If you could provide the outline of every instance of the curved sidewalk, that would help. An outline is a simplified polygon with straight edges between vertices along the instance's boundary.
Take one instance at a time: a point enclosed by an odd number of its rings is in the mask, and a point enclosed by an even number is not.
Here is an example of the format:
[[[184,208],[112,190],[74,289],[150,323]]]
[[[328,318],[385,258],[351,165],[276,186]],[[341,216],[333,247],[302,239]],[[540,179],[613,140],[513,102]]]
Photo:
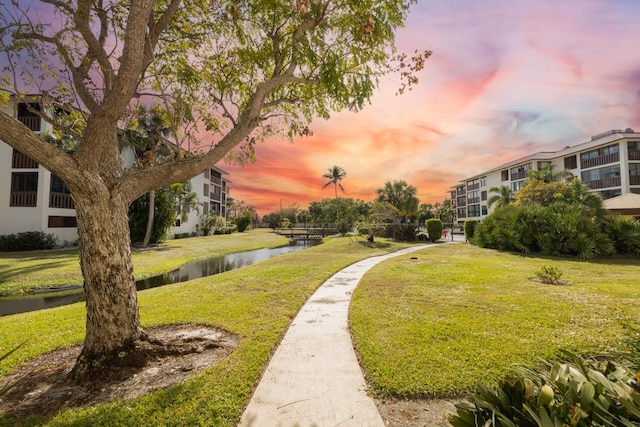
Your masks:
[[[300,310],[268,365],[240,421],[239,427],[298,427],[352,426],[385,427],[372,399],[367,395],[366,384],[352,345],[348,322],[348,313],[352,293],[363,275],[371,268],[382,261],[426,248],[433,245],[420,245],[384,255],[361,260],[343,269],[323,283]]]

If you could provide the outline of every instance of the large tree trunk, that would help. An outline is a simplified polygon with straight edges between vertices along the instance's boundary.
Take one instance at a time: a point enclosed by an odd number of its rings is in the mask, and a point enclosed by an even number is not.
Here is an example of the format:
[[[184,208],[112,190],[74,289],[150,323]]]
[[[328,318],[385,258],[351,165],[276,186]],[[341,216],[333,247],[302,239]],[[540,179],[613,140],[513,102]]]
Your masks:
[[[85,196],[74,195],[78,224],[80,261],[83,274],[87,308],[86,333],[83,349],[71,374],[72,378],[80,380],[99,376],[112,365],[145,365],[144,355],[136,351],[137,344],[146,338],[140,324],[130,248],[130,238],[128,222],[128,205],[122,197],[110,194],[103,186],[101,190]]]

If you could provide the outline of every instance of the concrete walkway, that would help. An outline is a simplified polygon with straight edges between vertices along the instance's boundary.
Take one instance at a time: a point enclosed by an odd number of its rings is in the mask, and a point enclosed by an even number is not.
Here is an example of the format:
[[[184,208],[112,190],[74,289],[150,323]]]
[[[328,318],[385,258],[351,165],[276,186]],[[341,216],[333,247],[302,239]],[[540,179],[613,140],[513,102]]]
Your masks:
[[[338,272],[319,287],[297,315],[271,360],[241,419],[240,427],[305,427],[352,426],[385,427],[372,399],[368,396],[365,381],[352,345],[348,324],[348,313],[352,293],[365,272],[380,262],[393,257],[405,255],[431,246],[421,245],[384,255],[362,260]]]

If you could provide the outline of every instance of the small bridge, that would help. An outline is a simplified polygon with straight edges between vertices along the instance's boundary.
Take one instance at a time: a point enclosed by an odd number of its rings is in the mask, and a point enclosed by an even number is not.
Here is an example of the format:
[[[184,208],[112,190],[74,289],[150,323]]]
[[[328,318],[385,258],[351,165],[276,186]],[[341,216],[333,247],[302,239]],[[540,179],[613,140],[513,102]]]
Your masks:
[[[334,235],[339,232],[334,228],[279,228],[274,230],[276,234],[288,237],[295,240],[302,240],[321,239],[327,236]]]

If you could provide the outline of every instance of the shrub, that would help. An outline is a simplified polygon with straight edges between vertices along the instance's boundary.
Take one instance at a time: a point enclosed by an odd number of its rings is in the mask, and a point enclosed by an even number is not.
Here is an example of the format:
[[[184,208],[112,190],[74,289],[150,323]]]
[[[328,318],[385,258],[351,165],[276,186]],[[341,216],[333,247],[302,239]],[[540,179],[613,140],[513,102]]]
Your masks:
[[[612,241],[616,251],[619,253],[640,255],[640,223],[630,218],[617,214],[605,220],[604,231]]]
[[[348,220],[343,218],[343,219],[338,220],[336,223],[336,228],[339,233],[343,236],[345,236],[350,232],[353,230],[353,223],[352,223]]]
[[[0,251],[25,251],[51,249],[56,247],[56,242],[57,240],[54,234],[49,234],[42,232],[38,232],[32,231],[0,236]]]
[[[634,371],[615,364],[610,360],[597,361],[587,361],[577,358],[574,363],[555,363],[541,371],[527,371],[521,378],[505,381],[498,390],[492,390],[480,385],[477,395],[470,397],[470,403],[456,404],[457,413],[449,417],[449,421],[454,427],[489,426],[597,426],[601,425],[622,426],[632,426],[640,424],[640,387]]]
[[[544,266],[535,272],[535,276],[543,283],[548,284],[561,284],[562,271],[556,267],[548,266]]]
[[[238,232],[242,232],[246,231],[251,223],[251,218],[250,214],[245,214],[235,219],[235,224],[237,227]]]
[[[475,231],[479,223],[477,220],[466,220],[464,223],[464,232],[465,238],[467,241],[471,241],[474,237],[475,233]]]
[[[438,240],[442,237],[443,229],[443,224],[441,220],[436,218],[431,218],[426,221],[426,227],[430,242],[434,242]]]

